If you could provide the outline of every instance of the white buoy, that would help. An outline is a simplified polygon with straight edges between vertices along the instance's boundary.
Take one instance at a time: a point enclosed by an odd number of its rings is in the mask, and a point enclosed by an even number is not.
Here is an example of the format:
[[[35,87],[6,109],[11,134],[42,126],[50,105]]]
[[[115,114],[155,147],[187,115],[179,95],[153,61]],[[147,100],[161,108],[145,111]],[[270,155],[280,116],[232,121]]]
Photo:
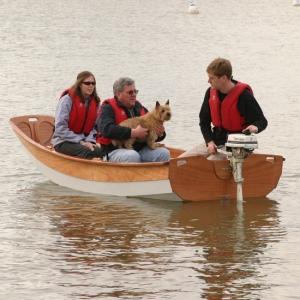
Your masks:
[[[188,12],[188,13],[193,14],[199,14],[199,10],[198,9],[194,3],[192,3],[189,5]]]
[[[293,0],[293,5],[296,6],[300,6],[300,0]]]

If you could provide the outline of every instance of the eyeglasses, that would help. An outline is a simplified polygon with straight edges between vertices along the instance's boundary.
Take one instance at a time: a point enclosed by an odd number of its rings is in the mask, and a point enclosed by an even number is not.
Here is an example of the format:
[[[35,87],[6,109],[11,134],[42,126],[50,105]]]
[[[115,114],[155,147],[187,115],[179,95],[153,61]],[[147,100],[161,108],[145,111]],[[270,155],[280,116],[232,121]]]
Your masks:
[[[88,86],[92,85],[95,86],[96,84],[96,82],[85,81],[87,82],[81,82],[85,85]]]
[[[127,92],[128,95],[133,96],[134,94],[137,95],[139,91],[140,90],[135,90],[137,89],[128,91]]]

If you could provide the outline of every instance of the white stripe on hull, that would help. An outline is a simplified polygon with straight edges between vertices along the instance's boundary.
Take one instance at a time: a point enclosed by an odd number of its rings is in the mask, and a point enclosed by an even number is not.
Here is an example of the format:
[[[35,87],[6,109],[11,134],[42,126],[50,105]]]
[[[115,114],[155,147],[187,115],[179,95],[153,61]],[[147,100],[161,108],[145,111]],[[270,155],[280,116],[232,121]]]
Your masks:
[[[173,193],[170,184],[169,180],[146,181],[128,182],[99,182],[90,180],[86,180],[75,177],[70,176],[56,171],[54,169],[50,168],[37,159],[29,152],[31,157],[35,162],[42,173],[49,179],[58,185],[67,187],[76,190],[83,192],[105,195],[136,197],[166,200],[182,201],[177,195]]]

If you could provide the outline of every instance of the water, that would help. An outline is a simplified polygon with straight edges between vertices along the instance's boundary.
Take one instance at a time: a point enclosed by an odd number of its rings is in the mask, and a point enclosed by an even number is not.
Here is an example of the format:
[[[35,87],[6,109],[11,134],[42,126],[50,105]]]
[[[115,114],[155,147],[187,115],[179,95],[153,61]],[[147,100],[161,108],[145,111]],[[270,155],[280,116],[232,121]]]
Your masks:
[[[300,8],[292,6],[291,1],[200,1],[196,3],[200,11],[199,15],[187,15],[188,1],[162,1],[122,0],[12,1],[2,0],[0,4],[0,62],[1,128],[0,151],[1,156],[0,169],[1,196],[0,201],[0,265],[1,270],[0,299],[220,299],[299,299],[300,255],[299,189],[300,161],[297,151],[300,140],[298,132],[300,107],[298,103],[300,91]],[[59,187],[50,182],[39,173],[10,129],[7,121],[11,116],[37,113],[54,114],[57,99],[62,90],[72,84],[77,73],[86,69],[96,74],[98,91],[102,99],[111,96],[113,81],[120,76],[133,76],[140,91],[139,98],[150,109],[156,101],[170,99],[174,119],[167,123],[167,144],[187,148],[202,141],[198,125],[198,113],[207,86],[206,67],[211,60],[219,56],[229,58],[233,63],[234,77],[250,84],[269,121],[269,128],[258,136],[260,152],[280,154],[286,158],[282,177],[277,188],[266,199],[248,200],[240,210],[234,201],[203,203],[179,203],[105,197],[83,194]]]

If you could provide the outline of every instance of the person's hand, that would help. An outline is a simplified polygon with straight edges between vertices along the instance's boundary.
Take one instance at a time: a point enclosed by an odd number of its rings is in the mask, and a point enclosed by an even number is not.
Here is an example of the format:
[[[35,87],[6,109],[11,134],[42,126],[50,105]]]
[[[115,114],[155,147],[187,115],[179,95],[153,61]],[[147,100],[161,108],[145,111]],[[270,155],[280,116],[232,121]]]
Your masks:
[[[216,154],[217,152],[217,147],[215,143],[213,142],[215,141],[211,141],[207,143],[207,152],[210,154]]]
[[[88,148],[92,151],[94,151],[94,148],[96,145],[90,142],[82,141],[81,140],[80,144]]]
[[[144,139],[147,135],[148,133],[148,129],[144,128],[140,125],[139,124],[136,128],[131,130],[131,137],[134,138]]]
[[[257,133],[258,131],[258,130],[257,126],[253,125],[251,125],[247,126],[244,130],[241,131],[244,133],[248,131],[248,132],[253,133]]]
[[[163,135],[165,131],[165,129],[163,125],[158,125],[160,126],[156,126],[155,129],[154,129],[158,137],[164,136]]]

